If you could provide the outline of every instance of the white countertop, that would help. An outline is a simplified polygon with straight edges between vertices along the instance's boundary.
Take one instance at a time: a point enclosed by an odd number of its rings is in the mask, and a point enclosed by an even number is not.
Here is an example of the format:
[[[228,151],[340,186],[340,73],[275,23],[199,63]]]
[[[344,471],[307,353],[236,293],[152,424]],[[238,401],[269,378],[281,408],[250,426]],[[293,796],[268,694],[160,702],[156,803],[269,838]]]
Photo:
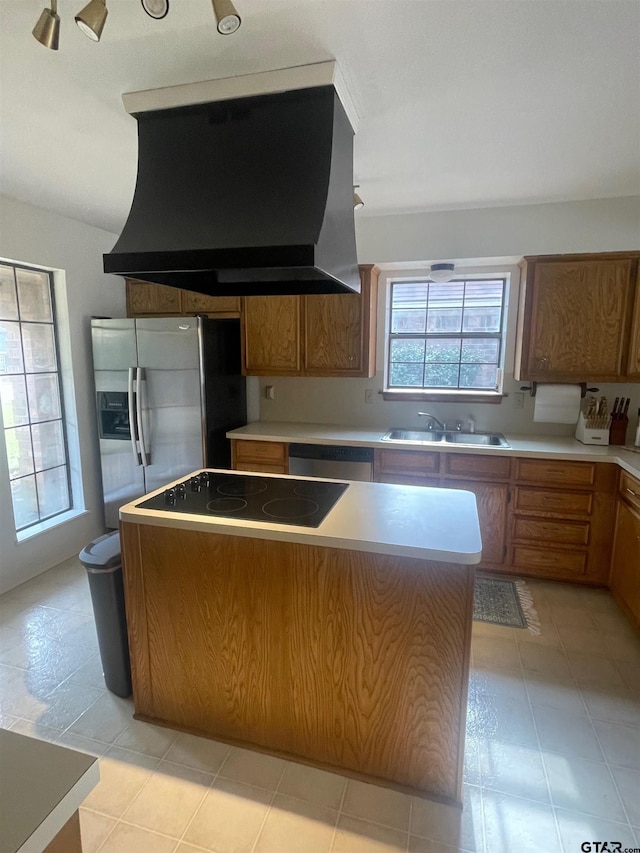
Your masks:
[[[99,781],[99,763],[96,757],[0,728],[0,853],[40,853],[66,824]]]
[[[166,487],[188,480],[191,474],[122,507],[119,518],[124,521],[246,537],[284,541],[461,564],[474,564],[480,561],[482,547],[475,496],[468,491],[363,482],[349,482],[349,487],[333,507],[318,528],[235,519],[139,508],[137,504],[151,496],[162,493]],[[268,477],[287,477],[283,475],[242,472],[245,476]]]
[[[388,430],[332,425],[280,422],[255,422],[226,433],[229,438],[245,440],[276,441],[288,443],[333,444],[404,450],[421,450],[453,453],[525,456],[543,458],[559,458],[580,461],[610,462],[618,465],[633,475],[640,478],[640,453],[617,446],[585,445],[573,438],[505,435],[511,448],[472,446],[460,446],[444,443],[415,443],[382,441],[382,437]]]

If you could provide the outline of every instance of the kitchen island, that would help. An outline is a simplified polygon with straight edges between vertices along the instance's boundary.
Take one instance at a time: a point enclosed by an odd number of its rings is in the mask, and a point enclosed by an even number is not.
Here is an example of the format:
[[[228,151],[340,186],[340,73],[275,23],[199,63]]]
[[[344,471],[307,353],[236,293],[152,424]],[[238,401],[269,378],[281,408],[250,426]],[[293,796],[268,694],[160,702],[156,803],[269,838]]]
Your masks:
[[[352,482],[317,527],[217,516],[184,510],[141,507],[142,499],[120,509],[122,550],[136,717],[260,750],[424,796],[460,803],[475,564],[480,560],[481,545],[475,499],[470,492]],[[243,474],[252,483],[298,478]]]

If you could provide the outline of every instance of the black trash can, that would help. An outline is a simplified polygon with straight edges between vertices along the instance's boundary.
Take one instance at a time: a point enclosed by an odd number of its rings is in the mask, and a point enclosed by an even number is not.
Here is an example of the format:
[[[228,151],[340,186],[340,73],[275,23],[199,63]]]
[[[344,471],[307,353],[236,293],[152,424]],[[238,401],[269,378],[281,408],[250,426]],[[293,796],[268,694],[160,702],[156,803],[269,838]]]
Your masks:
[[[107,688],[116,695],[123,697],[131,695],[131,676],[122,573],[119,532],[115,531],[93,540],[79,553],[79,559],[87,570],[103,672]]]

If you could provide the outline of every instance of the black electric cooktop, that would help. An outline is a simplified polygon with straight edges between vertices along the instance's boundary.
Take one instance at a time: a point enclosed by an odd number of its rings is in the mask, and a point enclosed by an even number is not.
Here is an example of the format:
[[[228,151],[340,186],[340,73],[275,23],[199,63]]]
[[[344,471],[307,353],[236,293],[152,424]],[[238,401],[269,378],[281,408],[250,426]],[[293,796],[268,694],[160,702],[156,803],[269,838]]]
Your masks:
[[[136,504],[138,508],[151,509],[213,517],[232,518],[317,528],[348,487],[348,483],[322,481],[311,479],[273,478],[266,476],[248,476],[240,473],[203,471],[151,498]]]

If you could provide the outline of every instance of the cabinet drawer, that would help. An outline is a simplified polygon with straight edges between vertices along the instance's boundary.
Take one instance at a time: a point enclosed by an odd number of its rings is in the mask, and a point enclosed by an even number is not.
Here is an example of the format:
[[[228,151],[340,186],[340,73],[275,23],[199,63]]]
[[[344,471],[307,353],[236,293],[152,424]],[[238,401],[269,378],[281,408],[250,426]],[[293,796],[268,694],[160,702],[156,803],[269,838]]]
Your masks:
[[[401,474],[409,477],[413,476],[418,477],[428,474],[438,473],[439,467],[439,452],[386,450],[376,450],[374,456],[374,473]]]
[[[580,515],[587,516],[591,514],[593,506],[593,492],[570,492],[524,487],[515,487],[515,494],[514,507],[515,511],[554,513],[564,515]]]
[[[247,461],[255,461],[277,463],[285,464],[288,459],[288,447],[285,443],[256,441],[246,440],[235,440],[235,456],[236,462]]]
[[[620,477],[619,492],[622,498],[636,509],[640,510],[640,482],[631,475],[624,471],[621,471]]]
[[[543,459],[534,459],[516,458],[516,479],[520,481],[530,481],[546,485],[579,486],[587,487],[595,485],[596,467],[594,463],[549,460]]]
[[[513,551],[513,565],[526,573],[544,576],[565,577],[580,577],[586,573],[587,559],[587,551],[540,549],[519,545],[515,545]]]
[[[508,457],[501,457],[465,454],[458,454],[444,453],[442,473],[452,476],[457,476],[469,478],[509,479],[512,460]]]
[[[277,474],[288,474],[287,466],[282,463],[268,463],[256,461],[257,462],[237,462],[235,466],[235,470]]]
[[[516,540],[528,540],[557,543],[571,545],[587,545],[589,540],[589,522],[568,522],[554,521],[550,519],[528,518],[516,516],[514,520],[513,535]]]

